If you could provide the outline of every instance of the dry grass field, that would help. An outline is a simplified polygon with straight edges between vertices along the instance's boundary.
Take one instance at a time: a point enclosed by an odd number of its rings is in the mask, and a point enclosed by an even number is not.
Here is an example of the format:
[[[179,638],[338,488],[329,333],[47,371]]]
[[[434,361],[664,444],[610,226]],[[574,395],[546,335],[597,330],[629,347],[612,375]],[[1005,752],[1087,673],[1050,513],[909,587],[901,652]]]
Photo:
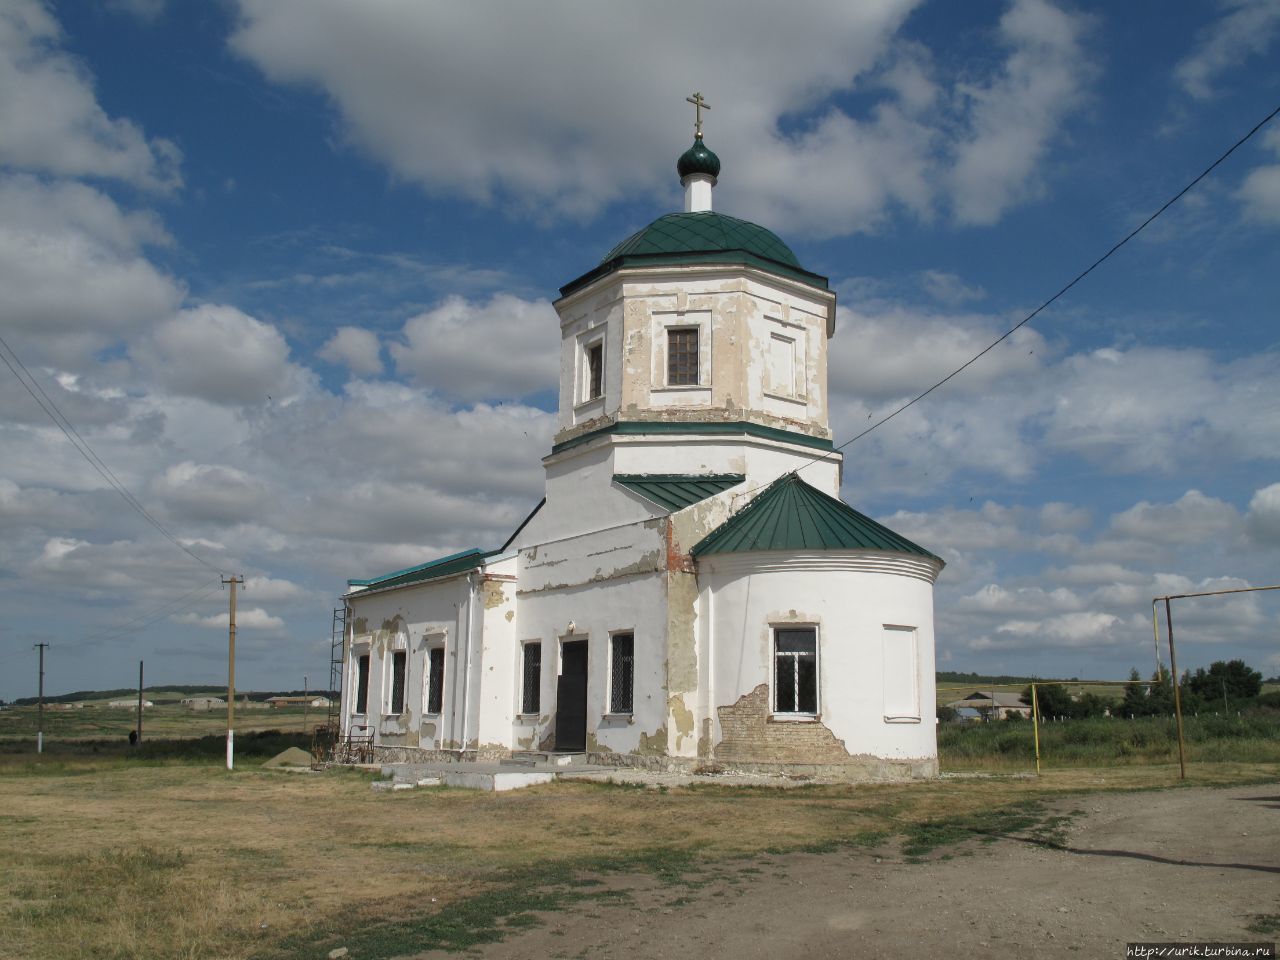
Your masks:
[[[926,830],[939,833],[1033,807],[1035,801],[1072,792],[1167,787],[1176,783],[1176,766],[1054,770],[1039,779],[1001,776],[910,784],[800,787],[792,789],[705,787],[666,790],[563,783],[498,795],[440,789],[388,793],[371,791],[368,776],[355,772],[287,773],[248,768],[229,773],[215,766],[12,754],[0,758],[0,893],[6,920],[0,955],[7,958],[314,958],[359,932],[359,960],[405,952],[402,942],[465,945],[488,938],[502,917],[560,902],[544,890],[591,872],[640,871],[677,877],[689,864],[767,851],[824,849]],[[1280,765],[1218,763],[1192,767],[1193,784],[1247,783],[1280,776]]]
[[[106,702],[87,701],[80,709],[63,709],[53,706],[46,707],[44,718],[45,739],[53,743],[92,740],[126,739],[136,723],[136,710],[132,708],[113,708],[106,706]],[[174,694],[169,702],[155,698],[155,706],[143,711],[143,738],[166,739],[183,739],[226,733],[226,708],[219,711],[191,711],[181,706]],[[301,732],[325,721],[325,709],[315,708],[305,711],[300,708],[273,709],[258,705],[245,709],[237,703],[235,726],[237,732],[276,730],[283,732]],[[37,709],[25,706],[0,711],[0,747],[8,743],[34,741],[37,728]]]

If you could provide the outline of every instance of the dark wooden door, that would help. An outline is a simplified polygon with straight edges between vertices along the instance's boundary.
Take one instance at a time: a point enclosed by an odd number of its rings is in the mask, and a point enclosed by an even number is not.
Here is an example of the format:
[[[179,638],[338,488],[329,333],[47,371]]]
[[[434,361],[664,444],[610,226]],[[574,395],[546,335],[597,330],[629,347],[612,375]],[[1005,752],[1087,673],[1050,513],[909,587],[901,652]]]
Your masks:
[[[561,670],[557,685],[556,729],[555,742],[557,751],[585,751],[586,741],[587,689],[587,641],[569,641],[562,645]]]

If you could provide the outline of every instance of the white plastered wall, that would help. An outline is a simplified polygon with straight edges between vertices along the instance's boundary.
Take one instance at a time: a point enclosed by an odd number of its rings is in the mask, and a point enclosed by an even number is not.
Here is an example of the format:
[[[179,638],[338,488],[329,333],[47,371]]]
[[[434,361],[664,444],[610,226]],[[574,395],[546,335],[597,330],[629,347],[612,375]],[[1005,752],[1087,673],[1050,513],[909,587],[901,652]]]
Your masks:
[[[812,625],[818,630],[819,720],[853,757],[867,756],[897,761],[936,760],[934,645],[932,584],[938,564],[919,557],[875,551],[841,551],[817,554],[765,552],[705,557],[699,561],[702,657],[713,743],[720,744],[723,734],[717,708],[730,707],[765,683],[772,698],[773,626]],[[918,716],[906,717],[895,703],[886,716],[885,627],[913,629],[916,652],[914,669]],[[889,640],[901,640],[906,631],[897,631]]]

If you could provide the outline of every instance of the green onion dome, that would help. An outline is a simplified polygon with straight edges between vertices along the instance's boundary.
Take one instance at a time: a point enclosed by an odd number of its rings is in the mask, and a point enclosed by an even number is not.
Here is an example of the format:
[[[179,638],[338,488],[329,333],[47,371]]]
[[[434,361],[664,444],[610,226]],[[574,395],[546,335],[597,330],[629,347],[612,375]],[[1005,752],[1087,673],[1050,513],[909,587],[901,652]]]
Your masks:
[[[705,174],[714,178],[718,176],[721,166],[718,156],[707,147],[699,135],[691,147],[680,156],[677,162],[677,171],[681,180],[692,174]]]

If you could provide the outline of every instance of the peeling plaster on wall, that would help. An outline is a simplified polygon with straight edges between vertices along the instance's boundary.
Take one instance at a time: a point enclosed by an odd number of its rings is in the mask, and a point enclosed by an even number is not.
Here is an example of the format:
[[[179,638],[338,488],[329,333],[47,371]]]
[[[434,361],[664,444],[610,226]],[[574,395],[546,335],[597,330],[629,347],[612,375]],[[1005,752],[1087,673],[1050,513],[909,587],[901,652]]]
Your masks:
[[[543,738],[538,743],[538,750],[543,752],[555,750],[555,726],[553,722],[545,727]]]
[[[762,683],[730,705],[716,708],[723,737],[714,752],[716,759],[727,762],[741,761],[771,763],[842,763],[852,758],[843,741],[837,739],[819,719],[812,722],[769,720],[769,685]]]
[[[693,737],[695,726],[695,716],[685,703],[683,697],[676,695],[668,697],[667,705],[669,717],[675,729],[676,737],[675,750],[680,751],[683,747],[685,739]]]
[[[505,619],[509,622],[513,622],[515,615],[515,610],[513,609],[508,611],[505,615]]]
[[[353,630],[355,634],[367,634],[369,631],[366,617],[356,617],[353,622]]]
[[[666,725],[660,727],[652,734],[640,734],[636,753],[643,756],[665,756],[668,752],[668,734]]]
[[[634,562],[607,572],[598,567],[595,574],[583,581],[576,583],[554,583],[535,588],[517,590],[517,597],[526,596],[553,591],[563,590],[616,580],[628,577],[649,574],[663,570],[661,551],[652,551],[644,554]]]
[[[536,734],[532,731],[528,735],[516,736],[516,749],[528,751],[533,749],[534,741]]]
[[[486,579],[482,585],[482,596],[483,606],[486,610],[498,607],[507,601],[502,582],[491,581]]]
[[[698,670],[695,625],[697,614],[698,585],[696,577],[691,574],[674,572],[667,575],[668,622],[667,627],[667,686],[669,694],[693,692],[698,688]]]
[[[435,723],[423,723],[421,726],[421,735],[431,739],[435,738],[437,731],[437,727]]]

